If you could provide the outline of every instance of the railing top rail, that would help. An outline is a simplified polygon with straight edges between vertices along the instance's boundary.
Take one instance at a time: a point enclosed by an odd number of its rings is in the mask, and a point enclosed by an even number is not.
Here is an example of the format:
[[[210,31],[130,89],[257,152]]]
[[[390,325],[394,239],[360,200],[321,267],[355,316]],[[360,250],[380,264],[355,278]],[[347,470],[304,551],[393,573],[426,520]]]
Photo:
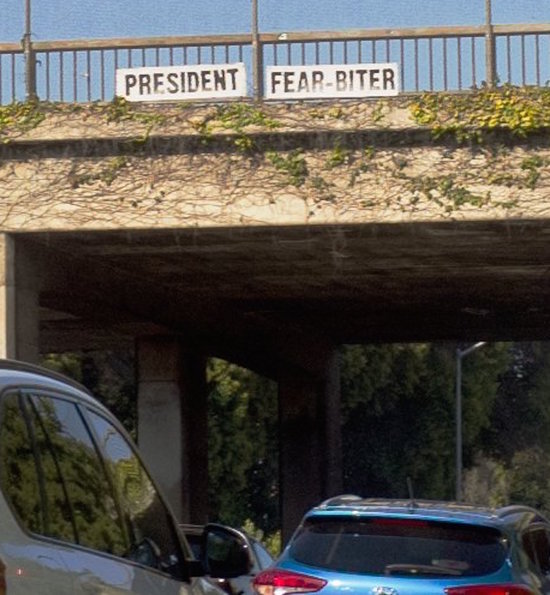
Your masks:
[[[71,51],[99,49],[136,49],[156,47],[192,46],[235,45],[250,43],[250,35],[238,34],[234,35],[187,36],[148,37],[132,38],[79,39],[73,40],[38,41],[33,43],[34,51],[43,51],[64,50]]]
[[[482,26],[475,26],[457,27],[431,27],[398,29],[394,28],[376,29],[350,29],[342,31],[322,31],[300,32],[266,33],[259,34],[261,42],[273,43],[282,40],[284,34],[284,41],[293,42],[337,41],[353,41],[361,39],[394,39],[415,38],[473,36],[481,36],[485,34],[486,28]]]
[[[550,33],[550,23],[539,23],[537,24],[526,24],[504,25],[493,25],[493,31],[497,34],[546,34]]]
[[[351,29],[340,31],[284,32],[284,40],[292,42],[331,41],[331,40],[386,39],[440,38],[445,37],[478,37],[486,35],[487,29],[485,25],[471,26],[426,27],[406,28],[360,29]],[[550,23],[534,24],[493,25],[492,29],[495,34],[533,34],[550,33]],[[273,43],[281,40],[282,32],[277,33],[261,33],[259,37],[262,42]]]
[[[15,43],[0,43],[0,53],[13,53],[22,52],[23,50],[21,43],[17,43],[13,42]]]
[[[331,41],[353,41],[363,39],[373,40],[457,37],[480,37],[486,34],[487,28],[483,25],[468,26],[370,29],[350,29],[341,31],[267,32],[259,34],[259,42],[264,43],[301,43]],[[40,41],[33,42],[33,49],[38,52],[57,51],[80,51],[84,50],[157,48],[181,46],[244,45],[251,43],[252,34],[230,34],[224,35],[175,36],[157,37],[89,39]],[[550,23],[535,24],[493,25],[494,34],[517,35],[550,33]],[[20,43],[0,43],[0,53],[16,53],[22,51]]]

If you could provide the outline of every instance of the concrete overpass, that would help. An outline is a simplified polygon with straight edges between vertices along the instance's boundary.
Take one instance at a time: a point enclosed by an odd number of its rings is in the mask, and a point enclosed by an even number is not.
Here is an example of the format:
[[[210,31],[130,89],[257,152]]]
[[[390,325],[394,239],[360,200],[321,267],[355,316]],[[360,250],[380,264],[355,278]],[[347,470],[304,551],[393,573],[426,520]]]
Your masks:
[[[341,489],[338,368],[334,350],[342,343],[360,342],[548,339],[550,310],[548,194],[550,151],[545,133],[526,140],[503,134],[486,147],[458,145],[454,140],[434,141],[430,130],[413,122],[406,100],[392,103],[367,102],[320,105],[264,106],[265,115],[279,123],[277,128],[220,127],[216,106],[138,108],[117,121],[110,118],[112,105],[50,109],[32,130],[9,129],[0,152],[0,217],[2,221],[2,355],[33,361],[45,353],[135,345],[139,385],[139,441],[182,520],[202,522],[206,514],[207,456],[204,357],[218,355],[278,380],[281,412],[281,482],[284,534],[288,534],[306,507]],[[537,182],[528,184],[526,163],[535,163]]]

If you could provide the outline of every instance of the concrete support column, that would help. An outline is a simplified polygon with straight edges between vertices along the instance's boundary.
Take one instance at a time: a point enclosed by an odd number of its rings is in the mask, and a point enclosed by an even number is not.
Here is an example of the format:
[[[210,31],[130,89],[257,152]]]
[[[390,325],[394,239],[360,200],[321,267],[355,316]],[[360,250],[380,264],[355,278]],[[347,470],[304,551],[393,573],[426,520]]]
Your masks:
[[[208,511],[207,493],[208,485],[207,402],[205,370],[205,359],[200,355],[185,350],[178,339],[171,337],[149,337],[139,339],[137,346],[138,378],[138,443],[146,461],[163,490],[180,522],[201,524],[207,521]]]
[[[2,233],[0,237],[0,357],[25,361],[32,363],[38,363],[40,358],[39,341],[39,295],[40,281],[37,264],[21,244],[16,242],[13,236]]]
[[[280,457],[280,483],[283,543],[287,541],[307,510],[328,497],[341,493],[342,488],[340,411],[340,386],[338,361],[335,351],[326,354],[324,372],[315,378],[303,372],[287,372],[279,381]]]

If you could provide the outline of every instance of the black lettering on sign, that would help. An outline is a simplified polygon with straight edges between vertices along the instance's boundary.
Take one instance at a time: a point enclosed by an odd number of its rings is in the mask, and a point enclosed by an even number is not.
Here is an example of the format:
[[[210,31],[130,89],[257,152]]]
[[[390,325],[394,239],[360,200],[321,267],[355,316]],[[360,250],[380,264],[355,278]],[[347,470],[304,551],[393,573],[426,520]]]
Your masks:
[[[300,92],[304,91],[309,93],[310,89],[307,73],[305,72],[301,72],[299,78],[297,91]]]
[[[151,78],[149,74],[140,74],[139,77],[139,94],[141,95],[150,94],[151,92]]]
[[[371,89],[376,89],[376,90],[380,89],[380,70],[378,69],[371,69],[370,72],[370,81],[369,79]]]
[[[281,83],[281,74],[283,74],[279,71],[272,71],[271,74],[271,93],[275,94],[276,90],[276,86],[277,88]]]
[[[154,92],[157,93],[163,93],[164,79],[164,74],[162,73],[157,73],[159,72],[153,74],[153,82]]]
[[[187,91],[191,93],[197,92],[199,88],[199,75],[195,72],[188,72],[187,81]]]
[[[125,76],[125,87],[126,91],[125,95],[127,96],[130,95],[130,90],[137,85],[137,78],[134,74],[130,74]]]
[[[383,71],[383,85],[384,89],[388,89],[395,90],[395,71],[391,68],[385,68]]]
[[[167,75],[167,89],[168,93],[173,94],[178,92],[178,80],[177,82],[178,77],[177,73],[173,72],[172,72]]]
[[[294,90],[294,73],[292,72],[285,72],[284,75],[284,89],[285,93],[292,93]]]
[[[336,87],[337,91],[342,91],[346,90],[347,87],[346,82],[346,72],[342,70],[337,70],[335,74],[336,80]]]
[[[235,68],[231,68],[227,70],[227,72],[231,78],[231,90],[236,90],[237,88],[237,82],[236,75],[239,69]]]
[[[365,77],[367,73],[367,69],[358,69],[357,68],[356,73],[359,78],[359,88],[362,92],[365,88]]]
[[[202,91],[211,91],[212,89],[212,73],[210,70],[206,70],[201,72],[201,79]]]
[[[313,71],[312,74],[312,91],[322,91],[323,89],[323,83],[324,75],[322,71]]]
[[[226,70],[214,70],[214,89],[217,91],[226,91]]]

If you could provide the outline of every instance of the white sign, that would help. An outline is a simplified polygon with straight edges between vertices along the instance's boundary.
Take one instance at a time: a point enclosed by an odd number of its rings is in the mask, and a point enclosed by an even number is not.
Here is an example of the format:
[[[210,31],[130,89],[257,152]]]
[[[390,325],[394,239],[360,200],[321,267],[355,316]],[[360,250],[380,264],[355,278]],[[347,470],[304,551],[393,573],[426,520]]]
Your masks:
[[[399,91],[399,71],[397,63],[375,63],[371,64],[322,65],[314,66],[269,66],[266,70],[265,99],[345,98],[357,98],[383,96],[396,96]]]
[[[237,98],[246,96],[246,72],[243,62],[234,64],[157,67],[148,67],[117,69],[116,74],[116,95],[130,101],[166,101],[229,98]]]

